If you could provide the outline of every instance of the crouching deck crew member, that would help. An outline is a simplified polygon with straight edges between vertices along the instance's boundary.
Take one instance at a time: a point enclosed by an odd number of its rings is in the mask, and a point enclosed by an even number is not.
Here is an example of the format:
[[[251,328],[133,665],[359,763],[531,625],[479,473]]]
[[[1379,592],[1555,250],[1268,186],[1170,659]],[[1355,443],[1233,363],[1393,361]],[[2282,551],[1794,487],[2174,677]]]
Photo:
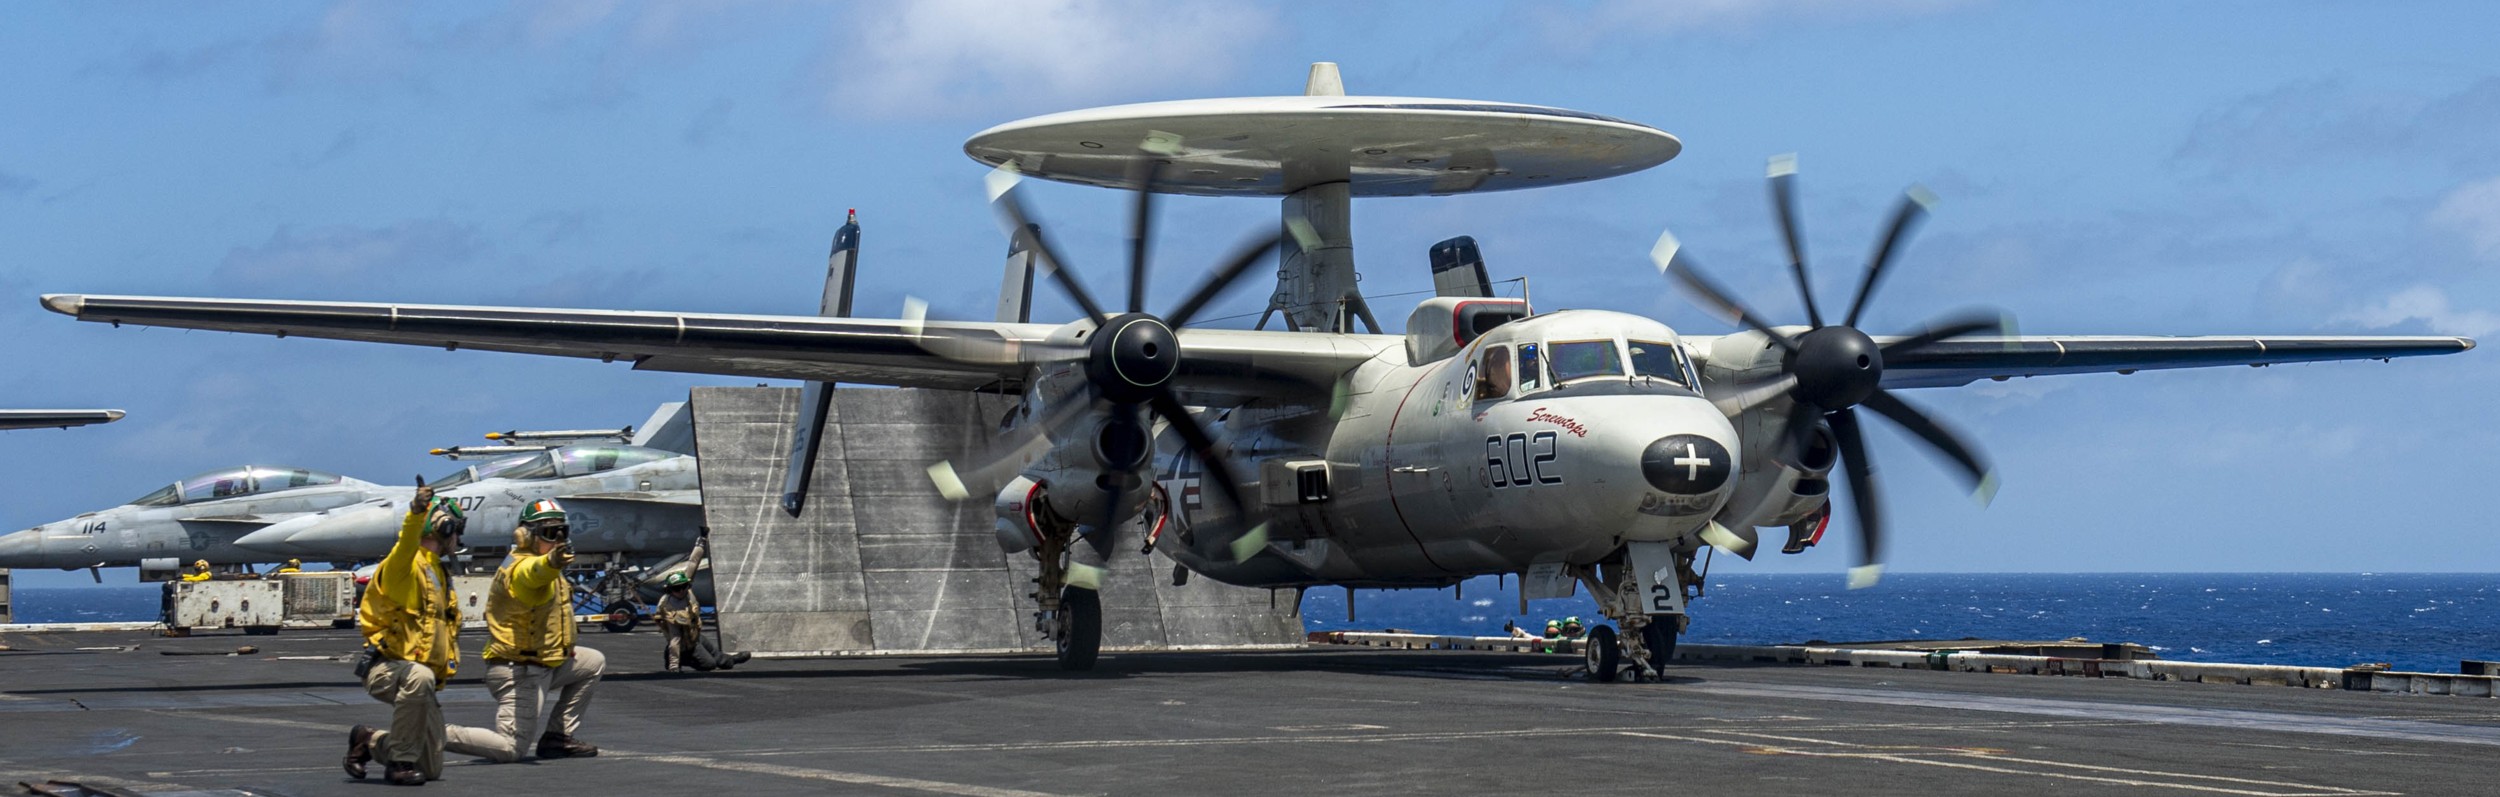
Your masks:
[[[448,748],[509,764],[533,752],[540,759],[596,756],[598,748],[575,739],[595,686],[605,671],[602,652],[576,644],[576,626],[571,585],[562,575],[574,559],[564,509],[553,499],[540,499],[524,507],[512,552],[497,571],[487,597],[486,613],[491,639],[483,655],[488,665],[484,678],[497,702],[495,730],[456,728]],[[542,708],[551,692],[555,697],[552,715],[545,717],[542,735]]]

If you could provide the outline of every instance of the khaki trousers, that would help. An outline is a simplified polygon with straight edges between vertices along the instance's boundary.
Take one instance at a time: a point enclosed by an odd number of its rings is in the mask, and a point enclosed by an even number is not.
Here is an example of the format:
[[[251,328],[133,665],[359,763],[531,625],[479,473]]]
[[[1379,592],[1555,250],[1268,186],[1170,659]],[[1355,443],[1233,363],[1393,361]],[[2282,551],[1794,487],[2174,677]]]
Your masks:
[[[511,763],[533,755],[540,735],[542,707],[549,690],[558,693],[552,715],[547,720],[547,729],[569,736],[578,731],[595,685],[604,673],[604,655],[594,649],[576,646],[572,656],[557,667],[489,660],[484,680],[497,702],[496,727],[492,730],[454,726],[447,729],[445,747],[455,752],[487,758],[500,763]]]
[[[429,780],[440,779],[447,732],[478,732],[473,729],[445,725],[437,697],[437,684],[432,670],[421,664],[399,660],[382,660],[368,671],[364,686],[370,697],[393,706],[392,717],[388,730],[375,732],[370,743],[378,761],[411,763]]]

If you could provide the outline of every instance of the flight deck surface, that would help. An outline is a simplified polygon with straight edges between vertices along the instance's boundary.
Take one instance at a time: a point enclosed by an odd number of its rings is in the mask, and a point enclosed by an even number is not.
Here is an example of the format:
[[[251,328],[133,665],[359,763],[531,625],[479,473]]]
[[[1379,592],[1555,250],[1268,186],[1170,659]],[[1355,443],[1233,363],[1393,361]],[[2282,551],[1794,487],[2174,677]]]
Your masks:
[[[757,661],[732,672],[687,677],[658,672],[660,638],[644,633],[585,635],[611,662],[581,737],[606,749],[599,758],[495,766],[454,757],[429,794],[841,793],[901,795],[1635,793],[2155,793],[2261,795],[2484,794],[2500,786],[2500,701],[2306,689],[1834,667],[1678,665],[1664,684],[1595,684],[1567,677],[1571,656],[1327,648],[1285,652],[1106,654],[1096,673],[1065,675],[1046,657],[886,657]],[[146,793],[200,790],[299,795],[388,790],[379,779],[349,782],[338,767],[348,725],[385,723],[388,709],[366,697],[340,661],[287,659],[347,654],[357,643],[347,631],[162,639],[135,632],[8,634],[0,661],[0,784],[59,779]],[[442,701],[451,722],[487,725],[494,706],[477,680],[476,639],[464,639],[471,658]],[[251,655],[163,655],[228,651],[256,645]]]

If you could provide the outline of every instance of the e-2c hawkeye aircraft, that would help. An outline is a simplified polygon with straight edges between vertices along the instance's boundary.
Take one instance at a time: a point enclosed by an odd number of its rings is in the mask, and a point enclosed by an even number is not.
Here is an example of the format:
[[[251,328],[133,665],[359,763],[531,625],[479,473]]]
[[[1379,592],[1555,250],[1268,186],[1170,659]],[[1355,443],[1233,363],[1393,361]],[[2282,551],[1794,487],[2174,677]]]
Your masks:
[[[1847,305],[1829,316],[1807,296],[1807,326],[1776,326],[1703,277],[1672,235],[1649,252],[1659,271],[1746,329],[1730,335],[1684,335],[1655,319],[1604,310],[1535,311],[1523,300],[1449,291],[1414,308],[1402,335],[1381,333],[1356,285],[1349,217],[1352,197],[1437,195],[1557,185],[1636,172],[1674,158],[1682,143],[1654,127],[1584,112],[1512,103],[1345,95],[1333,64],[1314,65],[1305,95],[1150,103],[1041,116],[982,131],[964,149],[987,166],[1003,227],[1085,314],[1059,324],[50,294],[43,304],[78,320],[592,358],[649,370],[1017,393],[1022,399],[1000,422],[997,448],[930,468],[945,495],[994,502],[1003,547],[1041,560],[1035,628],[1055,641],[1063,667],[1090,668],[1100,643],[1102,568],[1135,534],[1195,573],[1245,587],[1437,587],[1478,575],[1520,574],[1531,591],[1583,583],[1624,633],[1599,625],[1586,648],[1595,678],[1654,674],[1685,624],[1694,555],[1708,545],[1750,555],[1759,528],[1789,529],[1791,551],[1815,542],[1829,516],[1834,470],[1850,484],[1860,540],[1857,581],[1875,575],[1885,526],[1858,407],[1894,422],[1945,455],[1983,496],[1995,478],[1978,451],[1897,393],[2012,377],[2417,356],[2467,351],[2473,341],[2455,337],[2016,336],[1996,313],[1949,317],[1901,336],[1861,330],[1862,314],[1932,199],[1914,190],[1896,212]],[[1158,194],[1282,196],[1284,233],[1252,240],[1168,314],[1143,305],[1153,199]],[[1025,211],[1014,185],[1027,176],[1137,191],[1125,304],[1097,303]],[[1287,331],[1185,328],[1218,294],[1283,247],[1270,313],[1283,316]],[[1810,284],[1792,210],[1793,163],[1773,161],[1773,200],[1800,289]]]

